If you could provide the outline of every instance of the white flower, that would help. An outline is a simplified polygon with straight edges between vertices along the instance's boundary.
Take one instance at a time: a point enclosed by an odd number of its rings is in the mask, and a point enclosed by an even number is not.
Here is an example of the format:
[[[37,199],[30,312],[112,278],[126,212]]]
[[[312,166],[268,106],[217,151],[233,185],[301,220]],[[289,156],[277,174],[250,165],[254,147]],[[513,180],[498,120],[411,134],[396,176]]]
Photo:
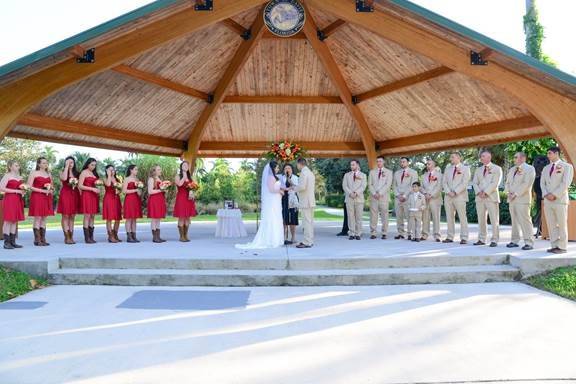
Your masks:
[[[291,151],[288,147],[288,149],[286,149],[285,153],[288,155],[292,154],[291,153]]]
[[[284,143],[280,143],[279,146],[279,148],[284,149],[285,144]]]

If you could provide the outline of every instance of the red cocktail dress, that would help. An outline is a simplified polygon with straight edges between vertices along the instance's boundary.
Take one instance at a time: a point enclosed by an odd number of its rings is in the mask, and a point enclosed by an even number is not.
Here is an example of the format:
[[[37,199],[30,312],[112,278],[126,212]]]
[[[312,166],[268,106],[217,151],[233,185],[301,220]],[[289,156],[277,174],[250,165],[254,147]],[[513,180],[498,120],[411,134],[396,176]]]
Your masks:
[[[92,191],[82,190],[81,195],[80,213],[84,214],[93,215],[99,213],[99,194]],[[83,186],[87,187],[94,188],[97,178],[93,176],[84,178]]]
[[[155,219],[161,219],[166,217],[166,213],[167,209],[166,204],[165,193],[157,193],[152,195],[149,195],[148,200],[147,209],[148,207],[148,218]],[[157,181],[155,184],[155,190],[159,189],[161,181]]]
[[[32,192],[30,197],[29,216],[34,217],[41,217],[52,216],[54,215],[53,200],[53,194],[48,194],[41,192]],[[32,187],[40,189],[45,189],[45,185],[48,184],[52,185],[52,181],[51,177],[38,176],[34,178]]]
[[[24,200],[22,195],[18,193],[6,193],[2,202],[4,210],[4,214],[3,219],[7,222],[25,221],[24,208]],[[7,183],[6,188],[18,190],[23,182],[22,180],[10,179]]]
[[[131,193],[126,195],[124,202],[124,219],[135,219],[142,218],[142,208],[141,197],[136,193]],[[127,190],[131,191],[133,190],[137,190],[136,183],[134,182],[129,182],[127,185]]]
[[[103,211],[102,215],[104,220],[122,220],[122,206],[121,202],[120,195],[116,193],[116,189],[113,185],[111,186],[106,186],[103,201]]]
[[[80,209],[80,193],[78,187],[73,188],[69,183],[69,177],[66,181],[62,181],[62,187],[60,191],[58,203],[57,212],[63,215],[75,215],[79,213]]]
[[[193,217],[197,215],[195,201],[188,198],[189,194],[189,191],[186,187],[186,183],[182,184],[184,185],[178,187],[175,203],[173,215],[175,217],[182,218],[186,218]]]

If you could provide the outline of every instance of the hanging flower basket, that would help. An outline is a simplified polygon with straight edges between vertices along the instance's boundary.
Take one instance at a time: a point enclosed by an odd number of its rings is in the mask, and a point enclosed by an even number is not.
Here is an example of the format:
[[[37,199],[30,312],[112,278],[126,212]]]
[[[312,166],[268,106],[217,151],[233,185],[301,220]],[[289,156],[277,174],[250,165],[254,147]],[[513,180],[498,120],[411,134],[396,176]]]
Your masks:
[[[305,156],[305,150],[299,145],[286,140],[279,142],[270,144],[270,150],[266,152],[264,157],[271,160],[275,160],[281,162],[289,162],[293,161],[298,158]]]

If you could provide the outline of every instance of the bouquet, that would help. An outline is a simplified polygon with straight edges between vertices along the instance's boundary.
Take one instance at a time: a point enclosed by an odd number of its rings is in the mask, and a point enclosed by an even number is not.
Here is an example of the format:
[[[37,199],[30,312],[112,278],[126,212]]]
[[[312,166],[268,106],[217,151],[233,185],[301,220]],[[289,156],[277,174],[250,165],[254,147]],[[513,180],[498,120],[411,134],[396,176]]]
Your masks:
[[[72,187],[72,189],[78,188],[77,187],[79,183],[79,180],[76,178],[73,177],[68,180],[68,184]]]
[[[172,185],[172,183],[170,181],[166,180],[160,182],[159,189],[164,192],[166,192]]]
[[[96,180],[94,185],[97,187],[99,187],[99,188],[104,186],[104,182],[100,179],[99,179],[97,180]]]
[[[123,186],[122,182],[117,181],[113,184],[116,194],[117,195],[121,194],[122,190],[123,190]]]
[[[199,185],[194,181],[193,180],[186,183],[186,187],[189,192],[188,193],[188,199],[190,200],[194,200],[195,196],[195,190],[196,192],[199,188]]]
[[[47,190],[48,191],[53,191],[53,189],[54,189],[52,184],[51,183],[47,183],[43,185],[43,189]]]
[[[19,189],[25,192],[29,192],[31,188],[30,187],[30,186],[24,183],[23,183],[19,185]]]
[[[270,150],[265,154],[265,157],[271,160],[275,160],[285,162],[294,161],[296,158],[304,156],[305,152],[304,149],[297,144],[285,140],[281,142],[271,144]]]
[[[136,183],[136,188],[141,192],[143,191],[144,187],[144,183],[140,181]]]

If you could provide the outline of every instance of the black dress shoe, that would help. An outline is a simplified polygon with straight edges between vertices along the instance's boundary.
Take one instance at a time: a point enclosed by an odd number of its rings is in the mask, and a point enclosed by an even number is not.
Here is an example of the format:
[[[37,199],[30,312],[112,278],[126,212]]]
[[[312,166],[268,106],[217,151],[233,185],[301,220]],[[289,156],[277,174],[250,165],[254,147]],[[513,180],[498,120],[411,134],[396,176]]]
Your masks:
[[[515,243],[511,242],[507,244],[506,247],[508,248],[512,248],[519,247],[519,245]]]
[[[372,235],[371,234],[370,239],[377,239],[377,236],[376,235]]]
[[[489,246],[490,247],[496,247],[499,245],[495,242],[491,242]]]
[[[359,236],[355,236],[355,240],[361,240],[361,237]]]
[[[563,254],[567,253],[567,251],[563,249],[559,248],[555,248],[552,252],[552,253],[557,254]]]
[[[533,250],[533,246],[528,245],[524,245],[522,248],[522,250]]]
[[[467,240],[461,240],[460,243],[462,245],[464,245],[468,243]]]
[[[348,236],[348,234],[344,232],[341,232],[339,233],[335,236],[340,236],[338,237],[343,236]]]
[[[451,243],[455,242],[451,239],[446,239],[441,242],[445,243]]]
[[[296,248],[302,249],[303,248],[311,248],[312,246],[313,245],[308,245],[301,243],[297,245]]]
[[[284,243],[284,245],[291,245],[294,243],[291,241],[285,240]]]
[[[438,238],[434,241],[438,242],[442,242],[443,241],[439,238]]]
[[[426,241],[427,239],[423,237],[420,237],[420,241]]]
[[[553,253],[556,249],[560,249],[556,247],[551,248],[547,249],[548,254],[549,253]]]
[[[421,240],[417,238],[412,241],[416,242],[420,242]]]
[[[473,245],[478,246],[482,245],[486,245],[485,243],[481,241],[476,241],[478,242],[473,243]]]
[[[382,235],[381,238],[383,240],[387,239],[387,236],[386,235]]]
[[[397,240],[400,239],[404,239],[404,236],[400,235],[398,235],[393,238]]]
[[[411,241],[412,240],[412,236],[409,235],[407,238],[407,240]]]
[[[347,239],[351,240],[355,240],[355,236],[349,236],[349,238]]]

